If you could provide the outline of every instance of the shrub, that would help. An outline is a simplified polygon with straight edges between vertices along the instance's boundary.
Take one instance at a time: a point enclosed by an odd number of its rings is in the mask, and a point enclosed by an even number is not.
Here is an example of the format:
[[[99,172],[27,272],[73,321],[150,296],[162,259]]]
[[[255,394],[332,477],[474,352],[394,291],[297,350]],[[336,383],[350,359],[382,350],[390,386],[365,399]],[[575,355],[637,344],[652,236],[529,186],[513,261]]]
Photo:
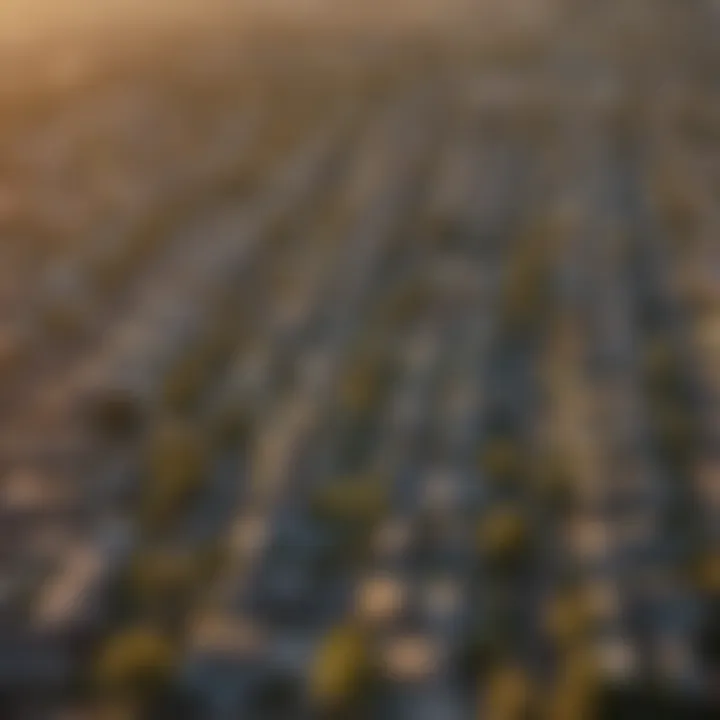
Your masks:
[[[355,413],[362,413],[370,410],[376,399],[380,389],[380,365],[378,361],[374,360],[352,369],[343,380],[340,391],[340,398],[342,406],[345,410]]]
[[[507,665],[497,669],[488,679],[486,690],[484,716],[489,720],[525,720],[531,716],[536,702],[535,691],[532,681],[523,669],[512,665]]]
[[[168,521],[201,486],[208,469],[210,454],[205,439],[199,429],[188,423],[177,419],[161,420],[149,439],[146,458],[147,486],[144,501],[145,518],[151,525],[162,524]]]
[[[310,670],[309,685],[310,702],[317,708],[330,710],[345,707],[357,699],[368,681],[370,672],[370,654],[367,639],[361,631],[354,626],[335,628],[322,642]]]
[[[694,431],[691,419],[685,411],[675,403],[666,402],[655,402],[652,411],[654,422],[662,449],[674,463],[684,464],[690,459],[693,449]]]
[[[499,438],[490,441],[482,453],[480,460],[481,469],[492,479],[504,483],[515,483],[519,478],[523,469],[523,463],[520,449],[515,442],[506,438]]]
[[[572,475],[566,463],[558,458],[546,457],[539,463],[535,479],[535,487],[540,496],[554,506],[565,508],[573,502],[574,492],[574,484]]]
[[[651,386],[660,390],[667,389],[675,383],[678,371],[677,364],[672,348],[667,343],[662,340],[653,340],[648,343],[644,350],[643,363],[643,367],[644,371],[647,376]]]
[[[161,609],[184,598],[201,581],[201,569],[196,559],[190,555],[158,551],[156,552],[143,552],[136,557],[130,569],[130,580],[132,593],[143,608]]]
[[[182,410],[192,406],[201,391],[205,378],[204,358],[199,354],[191,354],[170,371],[163,383],[161,394],[163,403],[172,410]]]
[[[388,504],[388,492],[382,478],[360,476],[339,481],[319,489],[312,500],[312,513],[319,519],[327,522],[367,527],[374,525],[385,514]]]
[[[529,547],[529,537],[527,520],[520,511],[508,507],[492,511],[479,527],[478,536],[478,541],[480,552],[490,566],[496,569],[508,569],[513,568],[526,557]]]
[[[469,629],[468,633],[464,635],[459,658],[461,669],[474,675],[486,673],[498,664],[503,656],[507,640],[502,617],[493,617],[489,619],[485,619]]]
[[[551,691],[546,714],[549,720],[572,720],[596,717],[596,713],[600,694],[600,676],[599,669],[589,653],[582,651],[572,653],[567,657],[559,671],[555,685]]]
[[[691,570],[692,584],[701,592],[710,595],[720,596],[720,553],[716,552],[708,552],[696,560],[693,564]]]
[[[563,649],[576,644],[585,638],[591,626],[592,618],[589,605],[579,589],[570,589],[562,592],[550,602],[546,608],[544,621],[546,633]]]
[[[167,639],[150,628],[138,628],[121,633],[110,639],[99,655],[95,669],[98,682],[102,688],[129,694],[144,696],[158,692],[167,686],[172,678],[176,662],[176,650]]]

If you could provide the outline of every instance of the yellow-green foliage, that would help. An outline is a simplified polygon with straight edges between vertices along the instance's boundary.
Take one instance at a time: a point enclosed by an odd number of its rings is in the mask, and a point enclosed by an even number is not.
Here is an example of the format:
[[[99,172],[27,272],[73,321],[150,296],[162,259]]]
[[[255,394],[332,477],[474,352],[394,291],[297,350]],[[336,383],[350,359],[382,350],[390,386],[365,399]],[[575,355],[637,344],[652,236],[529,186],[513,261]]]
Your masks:
[[[672,348],[665,342],[661,340],[654,340],[649,342],[644,351],[644,356],[643,363],[645,372],[650,382],[657,387],[664,387],[673,379],[676,374],[676,364]]]
[[[379,351],[358,360],[349,370],[342,380],[339,393],[341,406],[345,411],[355,414],[360,414],[371,410],[377,399],[388,376],[387,362]]]
[[[162,394],[163,400],[169,408],[182,409],[191,406],[197,401],[210,378],[216,366],[237,340],[239,328],[230,323],[228,318],[229,312],[226,308],[218,308],[218,317],[213,324],[194,340],[175,366],[171,368],[163,384]]]
[[[164,688],[172,678],[177,660],[176,651],[170,641],[152,629],[138,628],[123,632],[111,638],[100,652],[95,669],[97,682],[104,689],[143,696]]]
[[[488,720],[525,720],[532,716],[533,708],[536,703],[536,692],[531,679],[522,668],[510,665],[497,668],[489,677],[486,688],[484,712],[480,715]]]
[[[562,592],[551,600],[546,609],[545,616],[545,630],[554,641],[558,647],[565,649],[576,644],[586,638],[592,624],[592,616],[590,606],[580,589],[573,589]]]
[[[176,419],[160,420],[148,441],[146,461],[146,483],[143,508],[146,520],[152,525],[169,521],[201,486],[208,471],[209,457],[210,453],[205,439],[200,429],[187,422]]]
[[[197,586],[202,577],[202,569],[196,557],[187,554],[171,553],[160,551],[140,553],[134,560],[130,569],[130,582],[133,595],[141,606],[147,608],[161,608],[167,604],[171,604],[183,598]]]
[[[225,559],[224,547],[216,543],[187,551],[174,551],[163,549],[144,549],[135,556],[130,564],[129,575],[130,591],[135,601],[145,608],[162,610],[172,604],[182,601],[199,588],[218,571]]]
[[[482,522],[478,530],[478,546],[483,557],[493,566],[502,567],[513,565],[524,557],[528,549],[529,543],[529,536],[527,520],[520,511],[509,507],[504,507],[491,511]]]
[[[659,438],[665,450],[669,452],[679,460],[687,459],[692,449],[693,433],[691,421],[686,412],[675,403],[661,402],[655,404],[651,411],[653,421],[657,429]]]
[[[351,626],[334,629],[321,644],[311,668],[309,680],[309,692],[312,703],[317,707],[325,709],[339,709],[353,702],[360,694],[368,679],[370,671],[370,655],[367,638],[359,628]]]
[[[546,456],[539,463],[535,470],[535,489],[541,497],[552,503],[564,505],[572,501],[574,486],[573,479],[567,463],[556,457]]]
[[[505,320],[512,327],[523,326],[531,321],[534,314],[538,308],[539,295],[536,278],[530,277],[524,277],[520,274],[517,279],[513,279],[507,289],[505,301]]]
[[[492,479],[499,482],[514,482],[518,480],[522,472],[522,459],[520,449],[512,440],[505,438],[499,438],[490,441],[482,453],[480,459],[481,469]]]
[[[191,405],[202,387],[205,375],[205,358],[198,354],[192,354],[187,357],[171,370],[164,382],[162,392],[163,401],[168,407],[181,409]]]
[[[553,247],[562,241],[562,232],[555,221],[548,219],[529,229],[527,237],[522,239],[523,246],[519,249],[514,262],[510,269],[504,290],[502,301],[505,320],[512,327],[523,326],[531,322],[534,316],[542,311],[546,296],[546,284]]]
[[[599,670],[590,653],[582,648],[567,655],[558,673],[556,681],[548,700],[545,716],[550,720],[591,720],[596,717],[597,708],[601,687],[601,676]]]
[[[374,476],[358,476],[337,481],[318,490],[313,500],[312,508],[315,515],[321,519],[348,525],[368,527],[381,519],[387,510],[388,504],[388,493],[386,484],[383,478]]]
[[[714,552],[710,551],[697,560],[693,565],[691,571],[692,582],[698,590],[709,595],[713,595],[720,594],[720,552]]]

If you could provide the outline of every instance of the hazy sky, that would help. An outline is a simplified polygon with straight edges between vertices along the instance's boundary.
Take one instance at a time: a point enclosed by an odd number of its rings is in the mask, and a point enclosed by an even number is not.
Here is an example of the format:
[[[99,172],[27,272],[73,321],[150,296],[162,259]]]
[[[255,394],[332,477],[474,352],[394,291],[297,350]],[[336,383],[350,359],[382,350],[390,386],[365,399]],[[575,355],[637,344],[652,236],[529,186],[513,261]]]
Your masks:
[[[196,23],[195,12],[200,11],[204,19],[224,17],[229,10],[247,21],[249,15],[277,16],[294,21],[300,18],[307,26],[322,26],[325,22],[356,25],[387,28],[420,26],[438,29],[446,23],[468,29],[476,26],[488,28],[496,25],[499,17],[508,16],[514,24],[529,10],[551,5],[559,0],[0,0],[0,49],[11,46],[9,40],[25,45],[25,40],[42,39],[49,30],[53,36],[62,37],[68,30],[93,28],[99,23],[106,25],[148,25],[151,19],[163,23],[169,18],[178,21],[189,17]],[[467,10],[473,12],[473,20],[468,23]]]
[[[355,14],[371,13],[408,14],[408,9],[412,7],[412,14],[427,12],[428,8],[441,9],[444,13],[453,5],[467,3],[473,0],[360,0],[256,0],[0,0],[0,31],[7,33],[26,32],[51,26],[74,25],[116,18],[120,16],[130,17],[174,15],[182,14],[193,8],[200,8],[206,13],[213,7],[240,9],[250,9],[254,12],[275,12],[280,10],[284,13],[315,11],[319,9],[326,13],[331,8]]]

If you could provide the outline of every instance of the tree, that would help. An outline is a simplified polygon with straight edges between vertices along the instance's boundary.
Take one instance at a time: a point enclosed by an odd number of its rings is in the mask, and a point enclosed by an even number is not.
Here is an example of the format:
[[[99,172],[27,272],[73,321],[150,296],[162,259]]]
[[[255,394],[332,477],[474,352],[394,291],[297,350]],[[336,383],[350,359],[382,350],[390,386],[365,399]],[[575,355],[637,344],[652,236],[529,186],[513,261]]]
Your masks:
[[[545,628],[549,636],[563,649],[573,646],[584,639],[591,626],[592,620],[591,609],[584,594],[578,589],[570,589],[561,592],[547,605],[545,616]]]
[[[189,497],[200,488],[208,470],[210,452],[205,440],[200,430],[189,423],[175,419],[161,421],[152,434],[149,440],[146,459],[147,483],[143,507],[145,520],[152,526],[168,522]]]
[[[480,552],[493,569],[508,569],[516,566],[525,556],[529,548],[529,541],[527,521],[519,511],[511,507],[502,507],[490,512],[481,524],[478,530],[478,543]]]
[[[368,477],[360,476],[338,481],[319,489],[313,498],[312,507],[313,513],[317,518],[328,522],[366,527],[370,526],[380,519],[387,509],[388,501],[388,493],[382,478],[372,476]]]
[[[530,717],[535,703],[535,691],[531,680],[522,668],[509,664],[499,668],[489,676],[486,690],[485,705],[486,712],[482,715],[489,720],[525,720]]]
[[[485,448],[480,459],[481,468],[492,480],[503,483],[515,483],[519,478],[522,471],[522,460],[520,450],[516,443],[507,438],[497,438],[490,441]]]
[[[176,659],[175,649],[167,639],[150,628],[137,628],[122,633],[110,639],[101,652],[96,664],[96,676],[101,688],[139,698],[148,698],[167,687],[173,676]]]
[[[309,691],[311,703],[319,709],[335,710],[345,707],[357,699],[369,677],[370,667],[370,656],[367,639],[359,628],[349,625],[334,629],[321,644],[311,670],[309,681]]]

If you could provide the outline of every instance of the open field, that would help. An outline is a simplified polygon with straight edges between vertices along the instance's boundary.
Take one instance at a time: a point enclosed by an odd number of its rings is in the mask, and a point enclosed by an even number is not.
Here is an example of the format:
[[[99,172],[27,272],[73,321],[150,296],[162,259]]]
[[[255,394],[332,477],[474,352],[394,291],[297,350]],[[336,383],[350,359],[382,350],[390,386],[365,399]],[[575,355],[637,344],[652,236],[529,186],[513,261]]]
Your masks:
[[[121,20],[64,14],[4,31],[0,100],[0,712],[2,720],[210,719],[587,720],[706,718],[718,711],[720,567],[720,217],[719,5],[708,0],[433,2],[321,9],[322,2],[227,5],[216,0],[213,12],[154,10],[152,23],[124,7]]]

